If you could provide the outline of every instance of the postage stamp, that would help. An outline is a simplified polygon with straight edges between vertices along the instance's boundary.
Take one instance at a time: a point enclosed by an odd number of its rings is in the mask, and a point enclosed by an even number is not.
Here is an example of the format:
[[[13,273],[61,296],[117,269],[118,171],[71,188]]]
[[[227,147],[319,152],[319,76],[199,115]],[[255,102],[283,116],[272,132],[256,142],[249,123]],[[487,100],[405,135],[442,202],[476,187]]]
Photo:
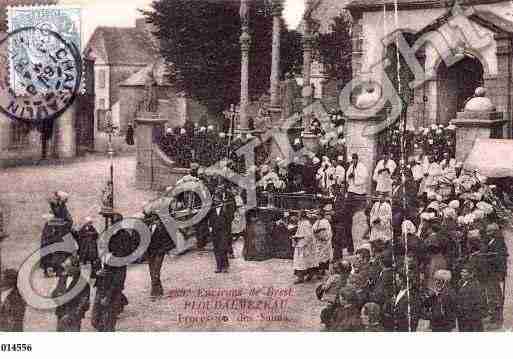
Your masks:
[[[17,49],[18,43],[13,39],[9,39],[9,53],[18,55],[18,60],[11,59],[10,68],[10,78],[13,89],[17,95],[22,94],[27,87],[25,74],[20,73],[24,68],[23,64],[35,61],[41,65],[40,59],[29,58],[34,56],[34,47],[47,43],[46,46],[58,46],[67,44],[76,53],[78,58],[81,50],[81,9],[75,7],[39,6],[31,6],[27,7],[8,7],[8,13],[9,33],[25,28],[32,28],[40,30],[47,30],[56,34],[61,38],[58,40],[43,31],[33,31],[34,36],[32,45],[32,49],[26,48],[22,50]],[[31,82],[34,87],[43,91],[48,88],[48,80]],[[47,78],[52,77],[51,72],[44,73]],[[47,42],[54,42],[51,45]]]
[[[82,75],[80,55],[72,43],[66,41],[57,33],[50,30],[33,27],[26,27],[13,30],[0,44],[2,51],[0,86],[4,94],[0,100],[0,110],[11,118],[26,122],[37,122],[45,119],[58,117],[70,106],[79,89]]]
[[[26,27],[33,27],[51,30],[57,33],[66,41],[74,44],[80,52],[81,46],[81,26],[82,22],[81,13],[81,8],[77,7],[53,6],[32,6],[28,7],[8,7],[9,32]]]

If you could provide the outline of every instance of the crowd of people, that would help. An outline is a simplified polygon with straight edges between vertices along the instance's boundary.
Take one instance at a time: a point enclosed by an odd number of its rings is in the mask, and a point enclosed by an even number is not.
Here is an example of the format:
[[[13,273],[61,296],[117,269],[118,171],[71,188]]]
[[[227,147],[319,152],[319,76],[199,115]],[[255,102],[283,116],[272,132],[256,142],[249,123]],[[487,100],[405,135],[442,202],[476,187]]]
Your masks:
[[[272,195],[289,194],[316,196],[323,199],[319,208],[292,210],[284,207],[280,219],[291,231],[295,285],[318,279],[317,298],[328,303],[320,317],[327,330],[415,331],[420,323],[428,322],[432,331],[481,331],[485,320],[496,326],[502,325],[508,251],[502,233],[503,226],[511,222],[510,212],[504,205],[505,194],[477,173],[466,171],[454,158],[453,143],[439,137],[451,133],[452,129],[436,127],[424,130],[423,155],[411,156],[403,162],[390,144],[373,169],[368,169],[355,152],[348,161],[343,131],[323,132],[319,121],[313,121],[311,131],[322,137],[318,151],[298,151],[303,148],[301,136],[291,139],[294,157],[269,159],[241,171],[255,177],[257,196],[269,205],[277,204]],[[50,209],[41,239],[41,248],[61,241],[69,232],[77,240],[78,249],[73,255],[57,252],[42,258],[41,266],[46,276],[56,275],[60,279],[53,295],[60,296],[76,286],[83,265],[91,265],[96,294],[92,302],[92,324],[98,331],[114,331],[119,316],[129,301],[123,293],[126,279],[126,266],[109,265],[109,260],[98,253],[98,234],[90,218],[76,228],[66,205],[69,196],[63,192],[55,192],[49,202]],[[203,249],[210,240],[213,244],[216,273],[228,273],[234,240],[243,237],[246,246],[246,193],[222,177],[211,165],[217,160],[230,158],[229,144],[223,133],[216,134],[212,128],[196,129],[199,137],[186,140],[196,142],[197,150],[187,149],[190,155],[175,153],[175,158],[190,161],[191,173],[176,183],[197,182],[212,194],[213,204],[208,213],[195,227],[198,247]],[[164,256],[176,246],[155,211],[145,207],[144,220],[152,232],[150,247],[140,259],[148,261],[152,299],[164,295],[160,275]],[[84,314],[90,309],[91,291],[89,284],[76,299],[57,308],[58,330],[79,331]],[[13,330],[23,324],[24,303],[15,286],[16,271],[7,270],[1,293],[9,292],[12,302],[0,309],[9,314],[2,325]],[[124,257],[132,253],[139,240],[133,231],[122,229],[116,232],[109,243],[109,252],[115,257]],[[169,143],[168,151],[182,151],[181,129],[177,136],[168,132],[162,143]],[[176,211],[198,205],[196,198],[185,193],[177,199]],[[253,139],[249,136],[235,138],[238,146]],[[112,225],[122,220],[122,215],[113,214]]]
[[[303,211],[290,222],[298,225],[294,238],[294,271],[298,284],[315,279],[324,281],[317,289],[318,298],[329,303],[320,317],[328,330],[347,331],[355,330],[416,331],[420,321],[429,322],[432,331],[482,331],[485,319],[493,327],[501,327],[503,319],[504,288],[508,253],[501,229],[504,224],[510,223],[512,214],[503,206],[502,193],[477,173],[466,171],[447,152],[438,162],[433,155],[411,157],[407,163],[393,161],[391,154],[384,154],[373,171],[369,171],[354,153],[348,167],[340,166],[336,182],[332,182],[329,191],[334,194],[334,206],[312,211]],[[323,176],[317,176],[321,181],[317,189],[325,192]],[[331,275],[324,277],[328,262]],[[366,188],[371,178],[373,191]],[[334,172],[328,165],[325,171]]]

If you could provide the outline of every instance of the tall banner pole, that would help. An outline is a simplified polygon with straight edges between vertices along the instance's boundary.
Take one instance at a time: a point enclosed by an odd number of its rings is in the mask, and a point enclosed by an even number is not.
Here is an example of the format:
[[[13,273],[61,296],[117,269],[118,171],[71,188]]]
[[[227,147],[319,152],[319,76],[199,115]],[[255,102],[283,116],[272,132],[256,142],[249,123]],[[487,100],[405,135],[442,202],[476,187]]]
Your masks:
[[[402,187],[402,201],[403,213],[402,220],[404,223],[405,216],[407,212],[406,189],[405,162],[406,152],[405,144],[406,136],[405,137],[406,131],[407,113],[404,109],[400,116],[400,125],[402,129],[400,137],[400,143],[401,159],[400,168]],[[401,80],[401,66],[399,44],[400,29],[399,27],[398,0],[394,0],[394,10],[395,30],[396,34],[395,38],[396,56],[396,69],[398,93],[405,106],[407,106],[404,100],[403,91]],[[411,294],[411,288],[408,258],[408,251],[407,234],[403,229],[401,232],[401,236],[405,246],[405,258],[404,262],[406,281],[408,321],[408,331],[412,332]]]

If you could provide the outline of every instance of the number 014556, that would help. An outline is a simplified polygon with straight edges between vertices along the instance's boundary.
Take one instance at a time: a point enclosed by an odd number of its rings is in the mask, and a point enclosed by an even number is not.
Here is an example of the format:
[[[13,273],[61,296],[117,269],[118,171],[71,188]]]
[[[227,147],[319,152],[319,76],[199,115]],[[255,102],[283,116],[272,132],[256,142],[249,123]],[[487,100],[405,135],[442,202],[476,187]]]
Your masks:
[[[31,352],[32,350],[32,345],[30,344],[0,344],[0,351],[3,352]]]

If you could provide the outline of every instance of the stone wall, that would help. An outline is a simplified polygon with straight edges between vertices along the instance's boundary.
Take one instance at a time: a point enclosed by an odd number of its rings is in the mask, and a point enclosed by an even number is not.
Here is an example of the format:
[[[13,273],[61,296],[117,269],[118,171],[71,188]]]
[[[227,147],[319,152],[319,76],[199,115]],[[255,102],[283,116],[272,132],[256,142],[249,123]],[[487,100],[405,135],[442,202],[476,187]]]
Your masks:
[[[30,130],[28,134],[28,142],[21,147],[15,147],[11,142],[11,136],[12,120],[0,113],[0,167],[12,166],[30,163],[41,159],[41,134],[35,129]],[[76,156],[75,112],[75,105],[72,105],[55,123],[53,136],[48,145],[48,158],[59,158],[64,159]]]
[[[137,188],[143,189],[162,190],[169,186],[175,185],[178,179],[191,171],[187,169],[176,168],[174,162],[170,159],[162,152],[157,144],[153,142],[154,134],[157,131],[162,134],[167,119],[150,118],[146,117],[144,118],[137,118],[136,123],[137,157],[136,172],[136,184]]]

